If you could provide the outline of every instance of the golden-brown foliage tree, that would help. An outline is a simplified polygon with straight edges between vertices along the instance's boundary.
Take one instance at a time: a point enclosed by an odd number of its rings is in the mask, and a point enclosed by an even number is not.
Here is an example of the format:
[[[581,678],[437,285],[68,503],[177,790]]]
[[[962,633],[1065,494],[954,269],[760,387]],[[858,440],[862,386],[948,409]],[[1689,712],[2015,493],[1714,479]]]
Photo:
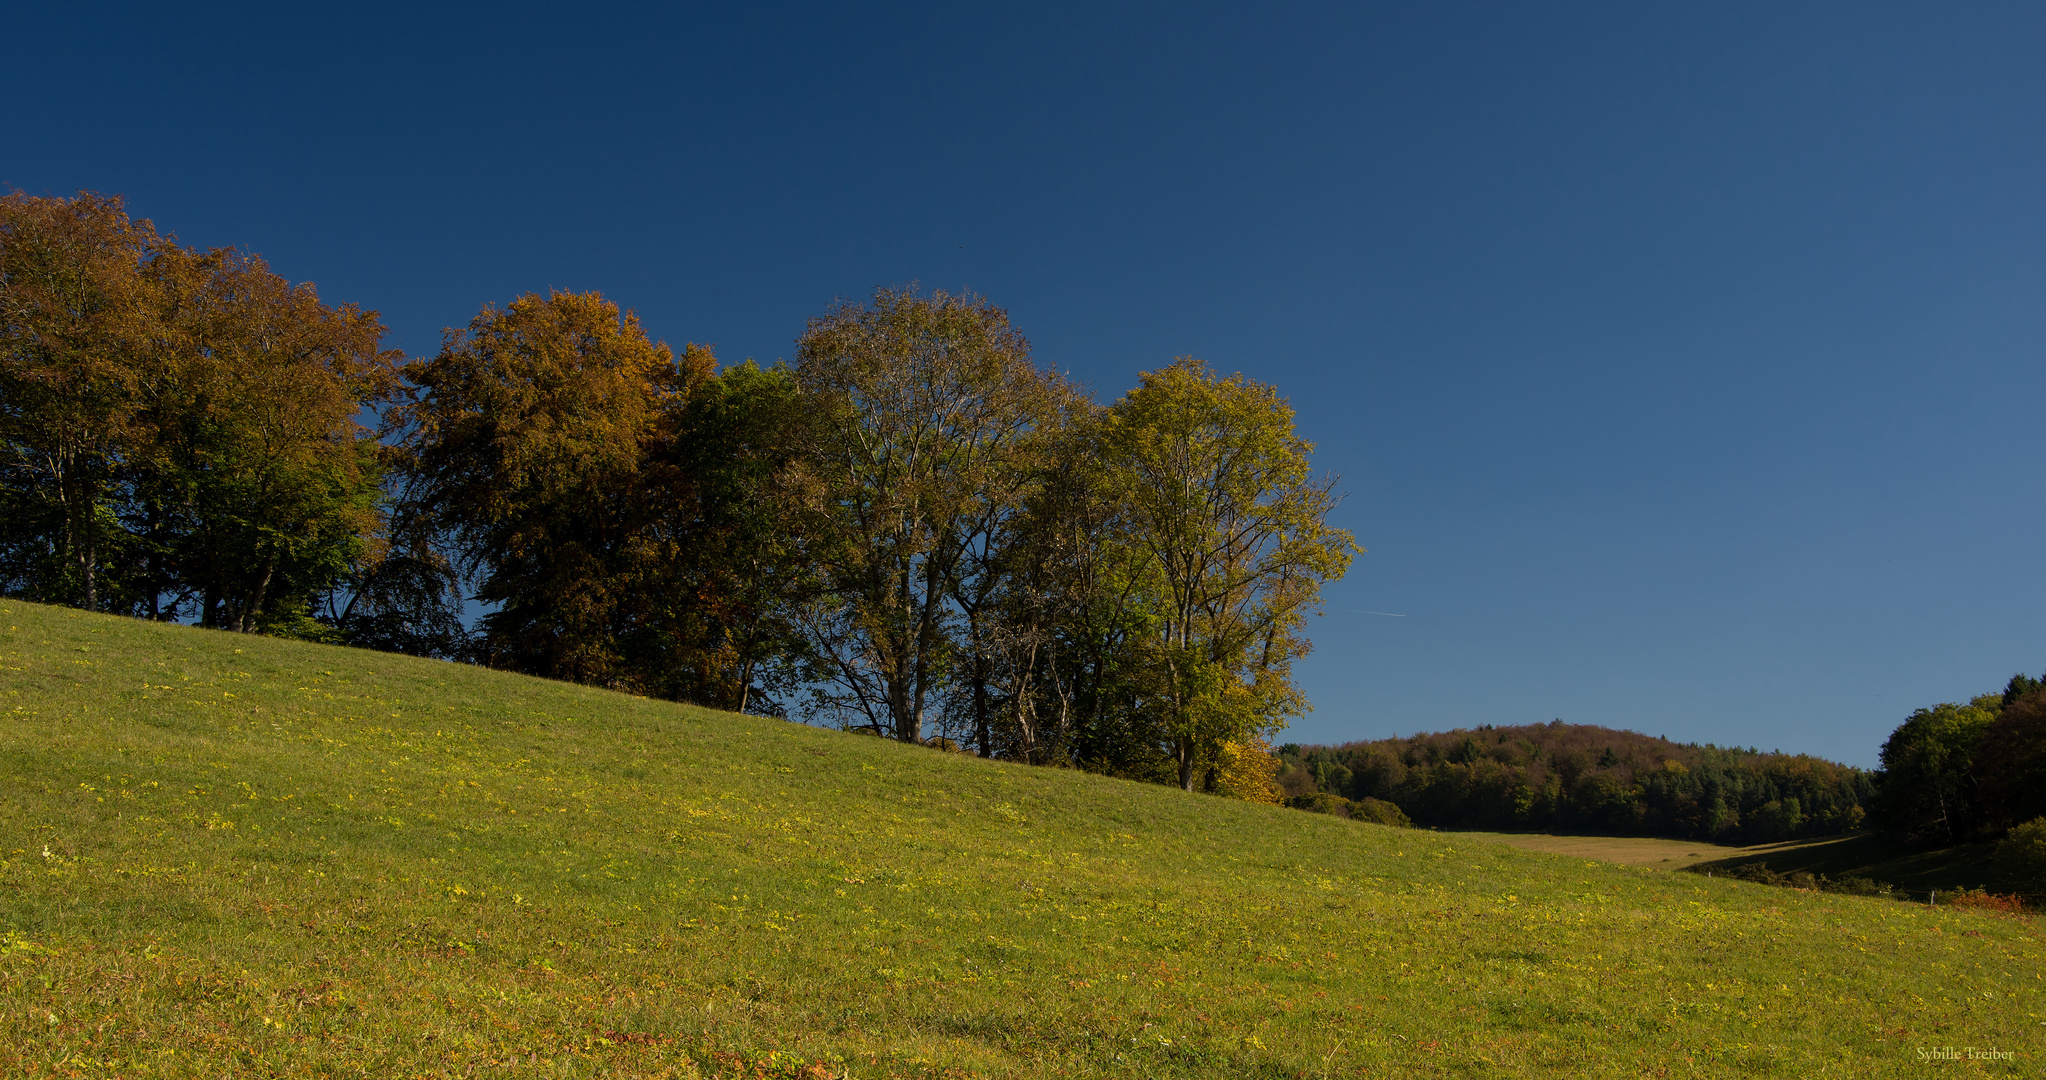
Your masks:
[[[679,364],[671,349],[648,339],[636,317],[595,293],[554,292],[544,297],[528,293],[501,309],[487,305],[464,329],[448,331],[437,357],[407,365],[404,374],[417,393],[389,419],[406,455],[406,515],[450,545],[462,570],[479,580],[478,599],[496,608],[481,619],[488,661],[537,674],[594,683],[632,682],[619,643],[646,623],[650,584],[665,553],[655,532],[661,478],[642,468],[692,391],[710,377],[715,362],[707,349],[689,348]]]
[[[150,347],[157,306],[145,266],[166,244],[149,222],[130,220],[119,198],[86,193],[75,199],[39,198],[15,192],[0,199],[0,470],[4,470],[6,567],[14,590],[35,599],[102,608],[102,567],[122,546],[114,507],[121,470],[138,439],[133,424],[138,403],[137,368]]]

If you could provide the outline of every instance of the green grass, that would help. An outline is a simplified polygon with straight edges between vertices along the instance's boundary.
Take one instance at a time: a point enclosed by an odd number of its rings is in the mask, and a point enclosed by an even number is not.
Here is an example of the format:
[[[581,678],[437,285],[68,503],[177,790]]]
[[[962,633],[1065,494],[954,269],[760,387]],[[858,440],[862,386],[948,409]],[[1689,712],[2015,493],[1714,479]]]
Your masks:
[[[2046,959],[2033,921],[1713,880],[1251,805],[1082,774],[996,764],[864,738],[435,662],[144,623],[4,602],[0,620],[0,1075],[1015,1076],[1169,1077],[1922,1075],[1921,1050],[1990,1046],[2015,1056],[1986,1068],[2021,1076],[2038,1068]]]

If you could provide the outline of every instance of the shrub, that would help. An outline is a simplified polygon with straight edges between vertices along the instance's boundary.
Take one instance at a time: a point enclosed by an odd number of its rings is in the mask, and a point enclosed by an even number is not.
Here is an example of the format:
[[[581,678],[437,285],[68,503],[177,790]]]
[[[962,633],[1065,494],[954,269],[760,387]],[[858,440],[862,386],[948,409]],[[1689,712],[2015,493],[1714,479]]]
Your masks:
[[[1411,820],[1396,804],[1372,797],[1350,802],[1350,815],[1353,819],[1372,822],[1384,825],[1404,828],[1413,826]]]
[[[1763,863],[1755,862],[1724,868],[1723,877],[1774,886],[1781,886],[1790,884],[1787,876],[1776,871]]]
[[[1894,885],[1860,876],[1848,876],[1836,881],[1807,871],[1779,872],[1759,861],[1730,867],[1706,869],[1690,868],[1693,873],[1717,872],[1718,876],[1760,884],[1821,892],[1876,897],[1895,898],[1896,892]]]
[[[1282,791],[1277,779],[1281,763],[1262,738],[1224,743],[1210,779],[1213,790],[1229,797],[1260,803],[1276,804],[1282,801]]]
[[[2022,898],[2016,894],[1997,894],[1978,889],[1973,890],[1963,889],[1948,893],[1940,893],[1939,903],[1956,907],[2016,914],[2025,910]]]
[[[2013,828],[1998,845],[1995,852],[1996,867],[2006,882],[2025,891],[2046,892],[2046,817],[2040,817]]]
[[[1285,801],[1286,805],[1293,808],[1319,813],[1333,814],[1337,816],[1349,817],[1351,804],[1349,800],[1337,795],[1317,792],[1312,794],[1296,796]]]
[[[1895,887],[1891,884],[1856,875],[1849,875],[1832,884],[1830,891],[1853,895],[1869,896],[1890,898],[1895,896]]]

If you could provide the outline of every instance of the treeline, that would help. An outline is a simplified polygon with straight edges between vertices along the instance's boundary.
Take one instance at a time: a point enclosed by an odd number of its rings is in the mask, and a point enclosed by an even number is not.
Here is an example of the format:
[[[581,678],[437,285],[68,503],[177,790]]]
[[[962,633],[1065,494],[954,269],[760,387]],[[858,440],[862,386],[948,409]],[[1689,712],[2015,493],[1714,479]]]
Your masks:
[[[1964,704],[1947,703],[1917,710],[1889,736],[1882,749],[1877,796],[1872,809],[1871,822],[1891,835],[1910,842],[1940,846],[2001,837],[2019,825],[2046,817],[2046,676],[2036,679],[2021,674],[2013,676],[2002,692],[1981,695]]]
[[[238,631],[288,635],[470,662],[725,708],[811,719],[900,739],[1275,800],[1275,763],[1258,742],[1306,707],[1290,668],[1309,649],[1303,622],[1358,549],[1328,518],[1337,498],[1274,389],[1181,358],[1107,406],[1032,359],[1026,339],[985,298],[885,289],[812,318],[787,366],[719,365],[706,346],[671,350],[601,295],[554,292],[485,306],[428,358],[388,350],[377,313],[327,303],[244,252],[189,250],[107,197],[39,198],[16,193],[0,199],[0,590],[13,597]]]
[[[1682,743],[1609,728],[1553,722],[1546,724],[1471,729],[1321,747],[1281,746],[1279,782],[1290,804],[1390,821],[1372,802],[1389,804],[1417,824],[1440,827],[1657,836],[1746,845],[1837,833],[1860,827],[1875,790],[1870,773],[1809,756]]]

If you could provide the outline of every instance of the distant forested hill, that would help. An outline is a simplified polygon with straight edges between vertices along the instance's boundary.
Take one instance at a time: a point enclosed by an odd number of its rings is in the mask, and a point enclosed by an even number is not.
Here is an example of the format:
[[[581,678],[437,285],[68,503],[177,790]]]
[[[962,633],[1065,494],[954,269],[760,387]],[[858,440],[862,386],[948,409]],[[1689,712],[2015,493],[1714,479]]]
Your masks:
[[[1280,782],[1293,805],[1350,814],[1367,798],[1394,804],[1417,824],[1447,827],[1551,830],[1755,843],[1839,833],[1861,827],[1874,791],[1871,773],[1816,757],[1674,742],[1633,732],[1558,722],[1461,730],[1333,746],[1282,746]]]

